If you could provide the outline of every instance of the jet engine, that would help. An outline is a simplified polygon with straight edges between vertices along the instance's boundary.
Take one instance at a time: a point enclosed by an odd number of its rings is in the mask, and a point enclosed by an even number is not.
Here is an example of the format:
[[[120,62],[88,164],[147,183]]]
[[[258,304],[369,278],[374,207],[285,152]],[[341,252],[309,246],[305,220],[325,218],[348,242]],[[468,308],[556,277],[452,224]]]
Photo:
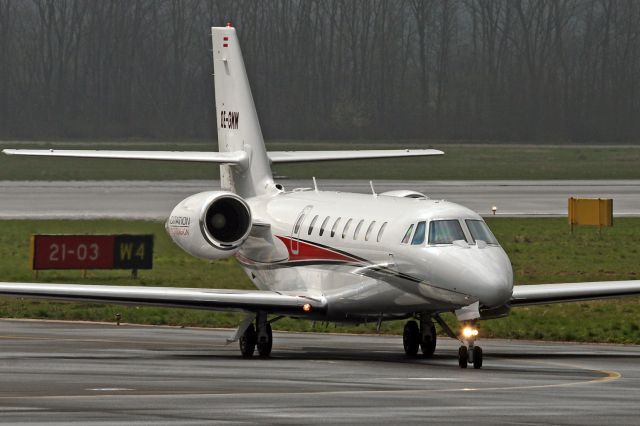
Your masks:
[[[209,191],[193,195],[180,202],[173,210],[165,225],[166,230],[174,242],[188,253],[196,257],[211,260],[225,258],[234,255],[249,235],[252,225],[251,211],[247,203],[239,196],[230,192],[214,191]]]

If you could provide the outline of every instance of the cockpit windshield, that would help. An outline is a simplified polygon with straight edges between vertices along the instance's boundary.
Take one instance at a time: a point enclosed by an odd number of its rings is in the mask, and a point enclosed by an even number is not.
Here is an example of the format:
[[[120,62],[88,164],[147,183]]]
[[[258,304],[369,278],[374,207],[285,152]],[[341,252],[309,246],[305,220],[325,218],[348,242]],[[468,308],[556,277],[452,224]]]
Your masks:
[[[488,227],[484,221],[480,220],[475,220],[467,219],[466,222],[467,226],[474,241],[480,240],[484,241],[488,244],[493,245],[497,245],[499,244],[497,240]]]
[[[466,240],[465,236],[459,221],[457,220],[436,220],[429,223],[429,232],[428,243],[432,245],[443,244],[451,244],[455,241],[460,240]]]

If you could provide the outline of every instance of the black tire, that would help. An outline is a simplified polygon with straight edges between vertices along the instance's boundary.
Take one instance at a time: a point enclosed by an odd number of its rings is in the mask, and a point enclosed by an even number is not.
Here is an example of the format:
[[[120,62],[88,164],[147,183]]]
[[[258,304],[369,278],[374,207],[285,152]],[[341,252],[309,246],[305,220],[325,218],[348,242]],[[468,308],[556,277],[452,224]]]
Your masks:
[[[474,369],[479,369],[482,367],[483,361],[483,352],[481,347],[477,346],[473,348],[473,365]]]
[[[434,325],[431,325],[430,329],[431,335],[429,336],[424,336],[420,344],[423,355],[428,358],[432,357],[435,351],[437,342],[436,330]]]
[[[403,344],[405,352],[407,356],[415,357],[417,354],[419,349],[421,337],[420,332],[418,325],[415,321],[408,321],[405,325],[403,335]]]
[[[460,368],[467,368],[468,362],[468,351],[466,346],[460,346],[458,353],[458,359]]]
[[[248,358],[252,357],[255,350],[257,337],[254,325],[250,324],[249,326],[240,338],[239,341],[240,350],[243,357]]]
[[[265,358],[269,357],[271,353],[272,349],[273,340],[272,333],[272,328],[269,322],[266,325],[267,340],[266,338],[264,341],[257,341],[257,349],[260,357]]]

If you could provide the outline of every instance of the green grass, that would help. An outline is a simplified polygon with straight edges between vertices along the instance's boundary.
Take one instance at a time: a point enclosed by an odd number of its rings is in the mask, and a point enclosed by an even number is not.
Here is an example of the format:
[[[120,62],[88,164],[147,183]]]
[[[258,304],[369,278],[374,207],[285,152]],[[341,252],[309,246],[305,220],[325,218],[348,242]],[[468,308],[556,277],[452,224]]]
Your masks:
[[[578,228],[571,234],[565,219],[493,219],[487,220],[512,260],[516,284],[526,284],[640,279],[640,219],[636,218],[615,219],[614,227],[599,232],[596,228],[588,227]],[[640,298],[624,299],[514,308],[509,317],[481,323],[484,336],[514,338],[629,343],[640,343]]]
[[[253,288],[251,284],[233,259],[211,262],[198,260],[183,253],[167,237],[161,224],[154,222],[102,221],[0,221],[0,278],[4,281],[71,282],[97,284],[232,288]],[[565,219],[519,219],[491,218],[488,222],[510,256],[514,267],[516,282],[520,284],[638,279],[640,271],[640,218],[616,219],[614,227],[609,229],[579,228],[571,235]],[[640,343],[640,298],[515,308],[509,317],[481,322],[483,336],[517,338],[629,343]],[[28,240],[31,233],[154,233],[155,238],[154,270],[141,272],[138,280],[133,280],[128,271],[90,271],[87,278],[83,279],[80,271],[41,271],[37,280],[28,266]],[[237,314],[193,310],[50,302],[0,298],[0,316],[7,317],[113,321],[116,313],[121,313],[123,322],[218,327],[235,327],[241,316]],[[374,324],[358,326],[326,326],[304,321],[285,319],[274,324],[275,328],[299,331],[344,331],[360,333],[374,333]],[[401,321],[383,323],[382,332],[400,334],[404,325]],[[456,322],[450,314],[447,319],[452,325]]]
[[[640,179],[640,146],[590,146],[578,147],[574,146],[471,144],[462,145],[445,142],[397,141],[359,141],[271,141],[267,143],[269,150],[326,150],[359,149],[436,148],[444,150],[446,155],[436,157],[279,165],[274,168],[275,174],[295,178],[300,178],[381,179],[435,180],[446,179]],[[128,179],[151,180],[218,179],[218,167],[207,164],[189,164],[166,162],[146,162],[123,160],[56,159],[0,155],[0,180],[107,180]],[[217,149],[216,144],[201,142],[167,143],[130,142],[95,142],[91,143],[69,142],[0,142],[0,148],[34,148],[146,150],[188,150],[204,151]]]

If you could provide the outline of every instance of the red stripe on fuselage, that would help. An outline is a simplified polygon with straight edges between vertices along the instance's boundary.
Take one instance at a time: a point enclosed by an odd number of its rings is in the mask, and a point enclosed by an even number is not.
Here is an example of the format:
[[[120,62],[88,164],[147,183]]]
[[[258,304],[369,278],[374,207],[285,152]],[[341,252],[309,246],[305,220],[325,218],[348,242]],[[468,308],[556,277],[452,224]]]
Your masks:
[[[329,260],[351,262],[356,262],[360,263],[360,260],[334,251],[326,248],[297,240],[293,240],[289,237],[277,236],[286,246],[289,254],[289,261],[325,260]],[[298,248],[297,253],[293,253],[292,246]]]

